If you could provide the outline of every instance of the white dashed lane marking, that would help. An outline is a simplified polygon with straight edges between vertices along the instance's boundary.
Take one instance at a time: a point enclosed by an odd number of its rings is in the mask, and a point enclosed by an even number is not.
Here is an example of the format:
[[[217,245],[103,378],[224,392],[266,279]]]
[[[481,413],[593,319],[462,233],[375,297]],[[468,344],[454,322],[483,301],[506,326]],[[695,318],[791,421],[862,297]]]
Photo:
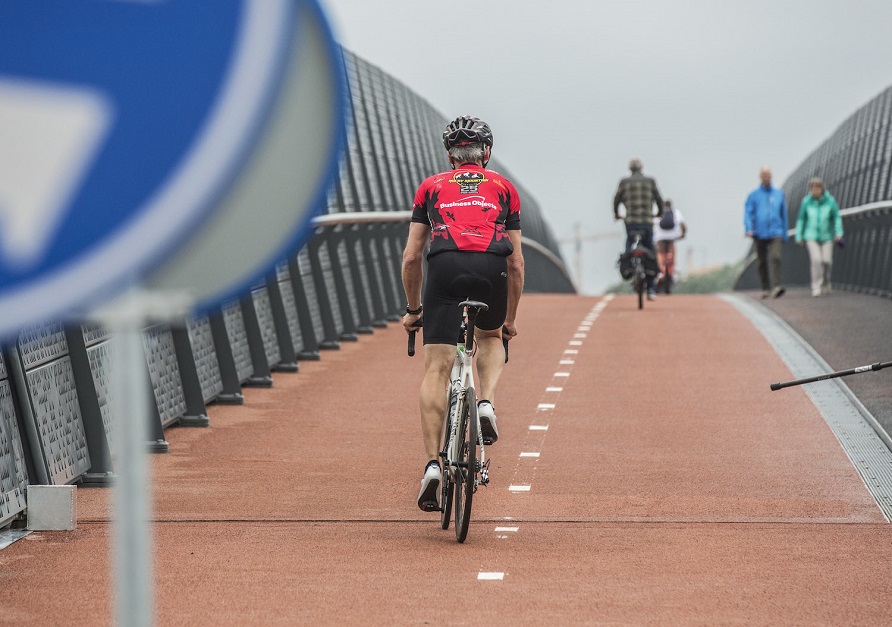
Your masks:
[[[583,346],[582,340],[587,338],[592,326],[613,296],[609,295],[597,304],[579,325],[576,332],[573,336],[573,340],[569,341],[569,346]],[[514,479],[526,478],[528,482],[535,475],[538,464],[529,465],[519,461],[515,467]],[[494,528],[497,539],[509,539],[510,535],[519,531],[519,526],[500,526]],[[479,571],[477,580],[504,580],[504,572],[489,572]],[[526,493],[531,492],[531,483],[518,483],[508,485],[509,492],[518,493]],[[538,460],[541,452],[533,451],[524,451],[519,453],[519,457]],[[537,411],[550,411],[556,409],[556,403],[542,403],[537,404]],[[563,392],[563,386],[550,385],[545,388],[545,393],[559,394]],[[529,425],[529,432],[548,432],[549,425]],[[562,358],[558,363],[563,366],[574,366],[575,359]],[[568,348],[563,351],[564,355],[574,356],[579,354],[579,350],[575,348]],[[554,372],[554,378],[566,378],[570,376],[570,372],[564,371]],[[532,447],[541,448],[544,438],[544,433],[538,444],[532,443]],[[504,520],[508,521],[514,518],[507,515]],[[533,476],[524,476],[531,472]]]

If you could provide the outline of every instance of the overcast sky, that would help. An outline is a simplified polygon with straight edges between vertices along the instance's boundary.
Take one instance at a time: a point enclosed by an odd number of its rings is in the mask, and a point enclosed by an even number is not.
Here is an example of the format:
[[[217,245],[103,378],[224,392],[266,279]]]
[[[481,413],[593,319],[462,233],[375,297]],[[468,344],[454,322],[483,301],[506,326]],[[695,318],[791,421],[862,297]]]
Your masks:
[[[615,234],[583,245],[580,289],[585,293],[599,293],[619,279],[613,263],[623,244],[622,226],[612,220],[612,197],[631,157],[637,156],[687,220],[690,238],[679,243],[679,263],[696,267],[738,261],[749,249],[742,228],[742,206],[747,194],[757,186],[760,166],[771,166],[778,186],[848,116],[892,83],[892,2],[876,0],[681,0],[478,0],[470,2],[436,2],[432,0],[321,0],[342,45],[406,83],[449,119],[464,113],[481,117],[494,128],[494,155],[536,199],[559,240],[570,239],[577,223],[584,235]],[[571,272],[575,272],[574,246],[569,242],[561,247]]]

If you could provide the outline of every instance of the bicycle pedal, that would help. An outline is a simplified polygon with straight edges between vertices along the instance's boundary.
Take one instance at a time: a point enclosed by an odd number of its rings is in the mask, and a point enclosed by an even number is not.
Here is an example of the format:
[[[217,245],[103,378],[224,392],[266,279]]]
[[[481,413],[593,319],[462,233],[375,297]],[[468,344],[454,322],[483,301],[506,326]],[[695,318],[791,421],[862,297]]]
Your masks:
[[[489,481],[489,474],[488,474],[490,462],[491,460],[488,459],[479,470],[480,478],[480,482],[484,487],[488,485]]]

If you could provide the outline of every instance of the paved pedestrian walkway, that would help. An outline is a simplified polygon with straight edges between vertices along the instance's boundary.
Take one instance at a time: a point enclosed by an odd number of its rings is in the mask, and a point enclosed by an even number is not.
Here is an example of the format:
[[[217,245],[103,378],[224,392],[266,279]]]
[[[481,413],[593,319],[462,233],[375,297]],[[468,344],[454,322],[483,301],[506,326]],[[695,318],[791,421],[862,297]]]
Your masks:
[[[169,429],[170,454],[153,456],[156,620],[160,625],[285,624],[880,624],[889,623],[887,601],[892,591],[892,527],[822,415],[802,388],[771,393],[767,384],[793,375],[760,331],[731,303],[716,296],[667,296],[639,311],[633,297],[597,298],[527,295],[496,404],[501,436],[492,451],[491,485],[476,494],[469,540],[460,546],[434,515],[420,512],[414,504],[424,461],[416,403],[424,353],[407,359],[404,331],[395,325],[301,366],[301,373],[276,375],[273,389],[247,389],[244,407],[210,407],[210,429]],[[111,616],[109,561],[111,490],[81,490],[79,494],[79,527],[74,533],[34,533],[0,552],[0,622],[14,624],[108,624]],[[795,306],[794,296],[770,307]]]

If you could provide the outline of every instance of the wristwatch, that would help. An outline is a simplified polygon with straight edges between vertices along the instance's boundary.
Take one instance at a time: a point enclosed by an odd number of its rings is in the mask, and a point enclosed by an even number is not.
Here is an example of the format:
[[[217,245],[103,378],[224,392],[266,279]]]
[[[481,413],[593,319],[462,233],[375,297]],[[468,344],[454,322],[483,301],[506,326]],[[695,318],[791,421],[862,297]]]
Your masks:
[[[421,305],[416,309],[410,309],[409,305],[407,303],[406,310],[407,314],[412,315],[417,315],[421,313],[423,309],[423,305]]]

